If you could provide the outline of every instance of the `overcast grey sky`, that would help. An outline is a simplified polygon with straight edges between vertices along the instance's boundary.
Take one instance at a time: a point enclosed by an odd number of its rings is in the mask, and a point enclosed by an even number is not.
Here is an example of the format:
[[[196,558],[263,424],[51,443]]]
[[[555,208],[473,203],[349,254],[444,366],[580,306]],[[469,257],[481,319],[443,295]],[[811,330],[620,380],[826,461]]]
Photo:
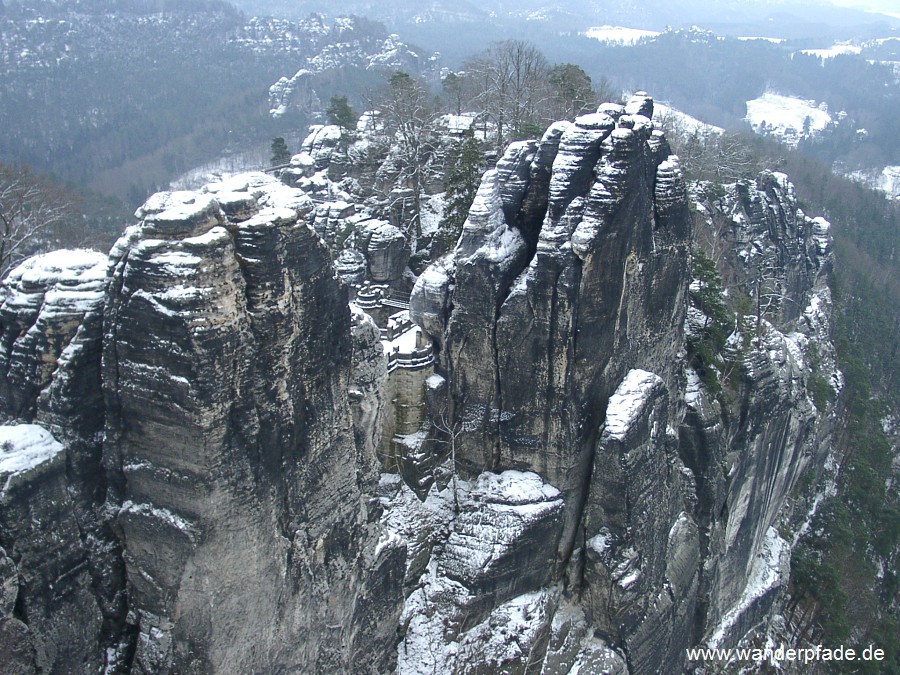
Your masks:
[[[900,0],[833,0],[834,4],[842,6],[893,13],[900,15]]]

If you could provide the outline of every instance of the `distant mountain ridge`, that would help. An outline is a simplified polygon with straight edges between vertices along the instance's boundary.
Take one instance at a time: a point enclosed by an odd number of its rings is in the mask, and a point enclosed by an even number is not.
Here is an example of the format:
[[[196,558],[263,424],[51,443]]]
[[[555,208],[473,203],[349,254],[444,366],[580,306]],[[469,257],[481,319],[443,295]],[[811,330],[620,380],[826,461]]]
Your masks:
[[[661,29],[668,25],[683,26],[696,22],[713,23],[731,23],[760,22],[774,14],[825,24],[838,25],[873,22],[874,16],[858,10],[833,6],[812,0],[720,0],[713,2],[686,0],[674,3],[663,0],[629,0],[612,4],[596,0],[574,0],[564,3],[545,0],[524,0],[516,3],[505,0],[477,3],[466,0],[451,2],[447,0],[375,2],[370,0],[233,0],[234,4],[245,12],[299,17],[310,12],[341,14],[351,13],[379,19],[388,23],[418,23],[424,21],[460,21],[464,22],[515,19],[534,21],[576,20],[580,22],[621,23],[634,27]]]

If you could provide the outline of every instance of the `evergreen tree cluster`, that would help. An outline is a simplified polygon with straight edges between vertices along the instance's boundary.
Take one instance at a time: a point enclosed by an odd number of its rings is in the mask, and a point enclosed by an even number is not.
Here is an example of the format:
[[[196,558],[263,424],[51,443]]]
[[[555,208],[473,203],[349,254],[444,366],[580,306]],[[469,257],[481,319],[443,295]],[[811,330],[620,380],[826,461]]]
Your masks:
[[[484,154],[473,133],[468,133],[462,143],[457,157],[448,176],[444,213],[439,225],[439,232],[447,248],[454,246],[460,235],[465,221],[475,197],[485,165]]]

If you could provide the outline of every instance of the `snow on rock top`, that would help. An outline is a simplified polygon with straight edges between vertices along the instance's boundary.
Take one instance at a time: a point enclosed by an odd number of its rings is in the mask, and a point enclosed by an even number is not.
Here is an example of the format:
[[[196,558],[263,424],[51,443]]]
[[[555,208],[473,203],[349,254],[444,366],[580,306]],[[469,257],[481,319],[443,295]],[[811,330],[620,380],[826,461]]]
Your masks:
[[[276,226],[293,225],[297,220],[296,212],[288,208],[280,207],[267,207],[248,220],[240,224],[240,227],[245,228]]]
[[[560,492],[550,484],[544,483],[540,476],[532,472],[523,472],[515,470],[507,470],[500,474],[486,472],[479,475],[471,490],[471,496],[480,501],[488,503],[500,503],[514,505],[530,504],[556,500],[560,498]]]
[[[99,252],[88,250],[69,250],[65,249],[32,256],[11,271],[0,288],[0,304],[15,310],[43,311],[46,315],[71,314],[84,314],[102,301],[106,278],[107,256]]]
[[[638,369],[632,369],[627,375],[611,397],[608,403],[604,436],[616,440],[623,440],[631,427],[642,412],[654,390],[663,384],[662,379],[654,373]]]
[[[203,247],[211,245],[218,241],[229,237],[228,231],[223,227],[217,226],[212,228],[204,234],[184,239],[183,243],[189,246],[199,246]]]
[[[63,451],[63,447],[47,430],[40,426],[31,424],[22,424],[18,425],[0,426],[0,479],[5,479],[0,495],[6,492],[13,477],[23,474],[52,459]]]
[[[24,287],[33,287],[44,286],[54,283],[66,286],[80,286],[87,284],[92,286],[105,281],[106,274],[107,256],[96,251],[84,249],[63,249],[33,256],[24,261],[10,272],[5,282],[8,287],[15,283]]]
[[[615,120],[604,112],[597,112],[578,116],[575,120],[576,125],[584,129],[599,130],[603,129],[608,130],[612,130],[615,126]]]
[[[147,215],[147,219],[155,221],[183,221],[201,217],[214,208],[215,203],[212,197],[206,196],[201,197],[199,196],[188,201],[168,204],[164,211]]]

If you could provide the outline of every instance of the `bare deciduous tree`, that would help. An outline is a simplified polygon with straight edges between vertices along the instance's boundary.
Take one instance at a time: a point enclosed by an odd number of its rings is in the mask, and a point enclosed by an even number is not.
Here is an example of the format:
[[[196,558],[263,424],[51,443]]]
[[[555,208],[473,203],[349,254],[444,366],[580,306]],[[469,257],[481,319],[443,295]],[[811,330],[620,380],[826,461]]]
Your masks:
[[[8,272],[26,257],[50,246],[60,226],[66,223],[72,213],[70,202],[61,191],[26,168],[7,165],[0,162],[0,279],[5,278]]]
[[[746,140],[738,134],[724,133],[708,130],[698,129],[685,123],[675,115],[670,114],[660,119],[667,138],[677,154],[688,177],[695,180],[709,180],[721,183],[731,182],[756,175],[761,169],[765,168],[763,159],[756,155]]]
[[[438,110],[435,100],[422,80],[400,70],[392,74],[373,107],[380,111],[386,130],[394,135],[398,156],[400,173],[399,182],[409,187],[413,192],[414,210],[413,222],[408,225],[417,239],[421,236],[421,199],[425,181],[425,166],[433,149],[431,139]]]
[[[539,121],[538,113],[545,105],[548,95],[548,80],[549,66],[543,54],[532,44],[519,40],[508,40],[493,44],[484,52],[467,62],[465,70],[474,93],[472,103],[478,110],[483,110],[487,120],[491,122],[495,130],[497,146],[501,149],[511,139],[525,131],[528,125]]]
[[[447,438],[437,441],[449,445],[452,471],[452,475],[451,479],[455,513],[459,514],[459,504],[457,490],[457,476],[456,453],[457,442],[459,438],[465,430],[464,426],[458,422],[454,422],[448,410],[443,410],[433,424],[436,430]]]

